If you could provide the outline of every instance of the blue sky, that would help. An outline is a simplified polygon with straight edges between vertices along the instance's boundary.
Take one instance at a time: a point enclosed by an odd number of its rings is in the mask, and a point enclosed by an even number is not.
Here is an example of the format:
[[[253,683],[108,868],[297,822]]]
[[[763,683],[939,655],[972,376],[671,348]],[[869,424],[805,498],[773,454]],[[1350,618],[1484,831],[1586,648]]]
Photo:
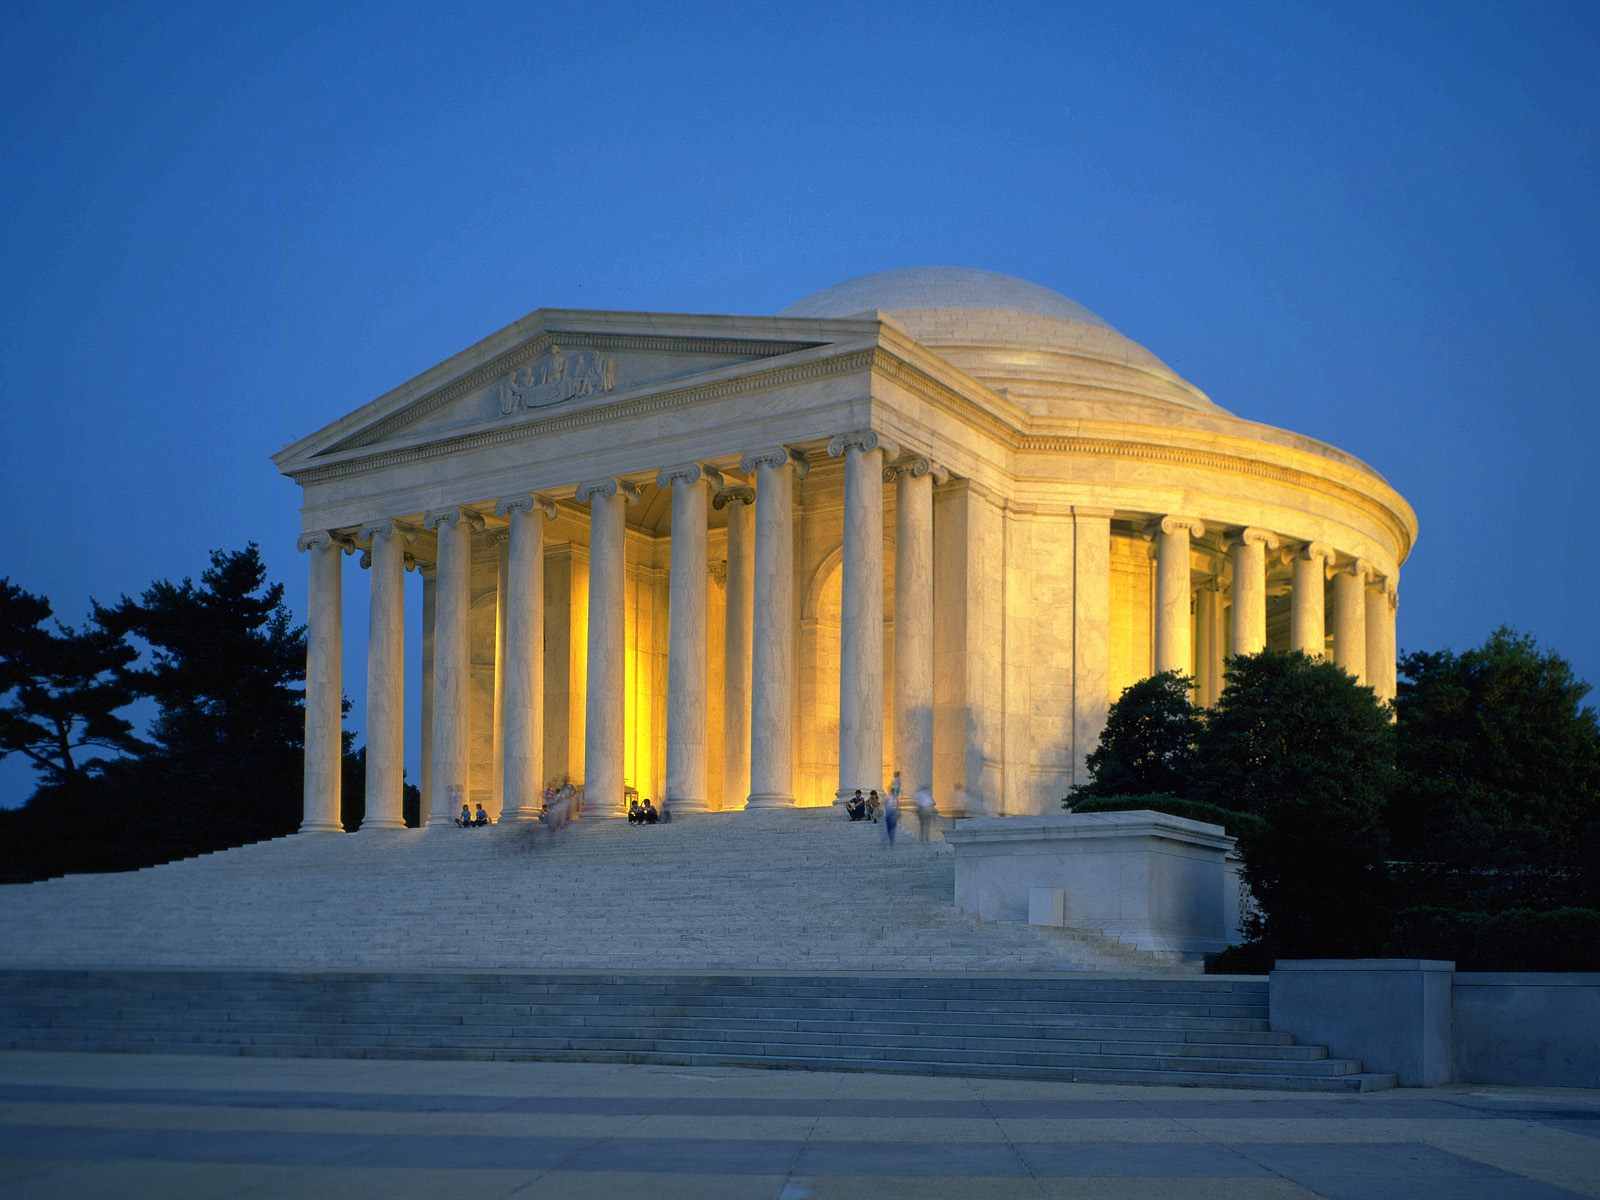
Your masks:
[[[760,313],[849,276],[894,266],[959,263],[1013,273],[1065,292],[1143,343],[1231,411],[1332,441],[1382,470],[1419,510],[1422,538],[1403,575],[1401,647],[1469,646],[1502,621],[1536,633],[1600,684],[1591,480],[1599,422],[1590,356],[1600,325],[1600,7],[1584,4],[1297,5],[671,5],[80,6],[23,2],[0,35],[0,349],[0,497],[12,521],[0,570],[80,620],[89,602],[204,569],[207,550],[256,540],[302,614],[306,567],[294,548],[299,493],[267,461],[272,452],[539,305]],[[366,588],[347,575],[347,690],[362,710]],[[32,775],[12,759],[0,765],[0,804],[25,799]]]

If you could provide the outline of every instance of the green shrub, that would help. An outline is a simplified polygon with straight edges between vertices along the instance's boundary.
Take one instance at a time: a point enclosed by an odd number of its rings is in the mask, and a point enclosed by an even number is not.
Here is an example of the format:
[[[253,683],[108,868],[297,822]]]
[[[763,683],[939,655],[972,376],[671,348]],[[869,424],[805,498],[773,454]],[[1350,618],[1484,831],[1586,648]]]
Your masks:
[[[1143,795],[1130,795],[1086,799],[1072,803],[1069,811],[1076,813],[1114,812],[1151,810],[1187,819],[1220,825],[1232,836],[1240,837],[1246,829],[1255,830],[1261,825],[1261,819],[1250,814],[1233,811],[1211,804],[1158,793]]]
[[[1074,788],[1072,798],[1063,801],[1063,807],[1077,808],[1072,799],[1158,794],[1182,795],[1187,789],[1195,767],[1196,742],[1204,726],[1204,710],[1194,705],[1190,697],[1194,681],[1176,671],[1166,671],[1146,678],[1126,688],[1110,708],[1097,748],[1086,759],[1092,782]]]
[[[1398,957],[1454,960],[1459,970],[1486,971],[1600,971],[1600,910],[1568,907],[1544,912],[1520,908],[1499,913],[1465,912],[1436,908],[1409,908],[1397,914],[1390,953]]]

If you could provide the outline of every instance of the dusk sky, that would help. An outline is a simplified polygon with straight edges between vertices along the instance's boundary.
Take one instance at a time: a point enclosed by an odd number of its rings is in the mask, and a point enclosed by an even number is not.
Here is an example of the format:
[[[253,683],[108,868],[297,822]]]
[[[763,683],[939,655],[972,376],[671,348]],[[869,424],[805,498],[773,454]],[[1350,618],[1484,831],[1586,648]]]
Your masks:
[[[539,306],[764,314],[842,279],[890,267],[949,263],[1016,274],[1076,298],[1237,414],[1328,440],[1378,468],[1417,508],[1421,537],[1401,577],[1401,649],[1473,646],[1502,622],[1533,633],[1600,684],[1593,456],[1600,431],[1592,359],[1600,330],[1600,5],[1296,5],[862,5],[171,5],[109,9],[23,0],[0,33],[1,495],[11,523],[0,574],[49,598],[66,621],[161,578],[200,574],[210,549],[257,541],[302,620],[307,566],[295,549],[300,491],[269,463],[271,453]],[[367,580],[347,559],[345,686],[363,723]],[[25,801],[34,776],[18,757],[0,764],[0,804]],[[414,661],[421,581],[408,575],[409,648]],[[407,761],[417,774],[414,670]]]

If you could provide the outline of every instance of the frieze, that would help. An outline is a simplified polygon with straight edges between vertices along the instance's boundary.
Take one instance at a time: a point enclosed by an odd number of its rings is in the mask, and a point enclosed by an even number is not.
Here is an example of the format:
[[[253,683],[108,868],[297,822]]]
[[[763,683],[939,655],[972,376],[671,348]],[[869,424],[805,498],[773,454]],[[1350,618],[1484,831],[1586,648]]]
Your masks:
[[[531,363],[517,368],[499,381],[497,393],[501,415],[508,416],[614,390],[616,383],[616,361],[614,357],[589,349],[568,349],[553,341],[545,353]]]

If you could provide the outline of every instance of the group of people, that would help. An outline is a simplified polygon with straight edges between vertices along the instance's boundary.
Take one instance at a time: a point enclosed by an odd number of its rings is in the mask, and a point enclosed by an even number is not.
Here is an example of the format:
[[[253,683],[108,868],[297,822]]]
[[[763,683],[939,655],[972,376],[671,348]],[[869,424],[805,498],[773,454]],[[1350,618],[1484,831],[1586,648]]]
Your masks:
[[[478,802],[475,814],[467,803],[463,803],[459,814],[455,819],[455,824],[463,828],[488,826],[491,822],[489,817],[481,802]]]
[[[900,771],[895,770],[886,798],[880,799],[877,789],[871,789],[865,797],[859,788],[844,804],[849,821],[866,821],[875,823],[882,819],[886,843],[893,845],[899,820],[903,785]],[[929,841],[935,806],[930,787],[923,785],[916,790],[913,803],[918,822],[919,841]]]
[[[548,831],[553,832],[562,828],[576,816],[579,803],[579,794],[577,788],[568,779],[564,779],[559,787],[552,785],[547,787],[543,794],[543,810],[538,817]]]
[[[659,812],[654,806],[650,798],[646,797],[641,804],[637,798],[630,799],[627,818],[630,824],[643,825],[652,825],[663,822],[670,822],[670,816],[665,802]]]

